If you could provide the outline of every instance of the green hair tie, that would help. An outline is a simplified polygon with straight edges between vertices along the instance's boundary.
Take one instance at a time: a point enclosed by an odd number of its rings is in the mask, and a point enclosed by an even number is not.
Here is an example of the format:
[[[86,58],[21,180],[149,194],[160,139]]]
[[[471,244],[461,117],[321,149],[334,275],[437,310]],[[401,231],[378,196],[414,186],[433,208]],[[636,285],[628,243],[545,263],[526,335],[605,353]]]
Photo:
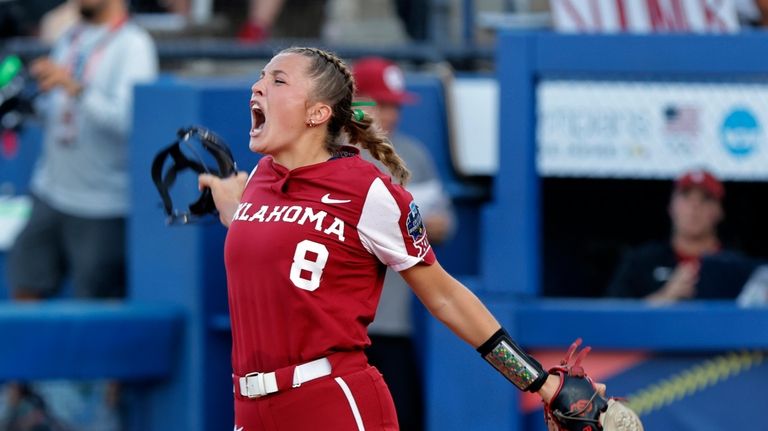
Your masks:
[[[356,121],[360,122],[364,119],[365,113],[362,109],[353,109],[353,117]],[[376,102],[372,101],[359,101],[355,102],[352,102],[351,107],[367,106],[376,106]]]
[[[11,55],[4,58],[0,64],[0,88],[4,87],[9,83],[17,76],[18,76],[22,69],[22,63],[19,57],[14,55]]]

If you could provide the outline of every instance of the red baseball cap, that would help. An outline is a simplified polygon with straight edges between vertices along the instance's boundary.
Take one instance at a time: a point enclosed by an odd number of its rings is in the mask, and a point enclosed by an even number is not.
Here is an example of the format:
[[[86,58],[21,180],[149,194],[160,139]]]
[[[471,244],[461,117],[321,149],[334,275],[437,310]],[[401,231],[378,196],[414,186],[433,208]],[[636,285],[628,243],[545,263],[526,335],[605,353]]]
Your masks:
[[[724,196],[725,192],[724,187],[721,181],[709,171],[701,169],[687,171],[675,181],[675,190],[687,190],[693,188],[698,188],[720,201]]]
[[[405,91],[405,80],[402,70],[394,63],[381,57],[367,57],[361,59],[354,64],[352,72],[357,86],[357,97],[368,97],[378,102],[399,104],[412,103],[416,100],[416,96],[412,93]]]

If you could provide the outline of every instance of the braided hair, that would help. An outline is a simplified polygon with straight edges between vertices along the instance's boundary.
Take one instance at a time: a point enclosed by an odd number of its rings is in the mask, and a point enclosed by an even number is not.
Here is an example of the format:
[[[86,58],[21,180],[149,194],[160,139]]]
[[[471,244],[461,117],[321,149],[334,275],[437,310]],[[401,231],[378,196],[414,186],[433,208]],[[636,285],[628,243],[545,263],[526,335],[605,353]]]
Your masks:
[[[325,145],[332,154],[342,147],[339,138],[343,129],[346,133],[350,142],[359,145],[370,152],[373,157],[381,162],[389,169],[391,174],[403,185],[408,181],[410,174],[402,158],[396,153],[394,148],[382,132],[372,125],[372,118],[366,113],[361,117],[355,118],[352,106],[352,102],[356,88],[352,74],[344,62],[333,53],[316,48],[308,47],[292,47],[281,51],[280,54],[296,54],[304,56],[310,59],[308,74],[315,81],[313,96],[318,100],[322,100],[332,105],[332,115],[328,125],[328,133]]]

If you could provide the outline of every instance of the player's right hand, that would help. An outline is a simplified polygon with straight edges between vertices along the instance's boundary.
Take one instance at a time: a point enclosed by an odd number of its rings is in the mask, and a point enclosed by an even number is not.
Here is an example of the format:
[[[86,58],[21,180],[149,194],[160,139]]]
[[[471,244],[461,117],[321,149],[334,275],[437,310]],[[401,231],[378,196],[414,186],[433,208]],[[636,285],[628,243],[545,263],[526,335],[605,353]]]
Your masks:
[[[248,173],[240,171],[236,174],[226,178],[220,178],[214,175],[208,174],[201,174],[198,178],[198,186],[201,191],[204,188],[209,188],[220,216],[220,220],[223,225],[229,227],[240,202],[241,197],[246,185],[248,177]]]
[[[673,301],[683,299],[691,299],[696,293],[695,287],[698,281],[700,263],[696,262],[688,262],[686,263],[680,263],[675,269],[667,282],[654,297],[648,297],[651,299]]]

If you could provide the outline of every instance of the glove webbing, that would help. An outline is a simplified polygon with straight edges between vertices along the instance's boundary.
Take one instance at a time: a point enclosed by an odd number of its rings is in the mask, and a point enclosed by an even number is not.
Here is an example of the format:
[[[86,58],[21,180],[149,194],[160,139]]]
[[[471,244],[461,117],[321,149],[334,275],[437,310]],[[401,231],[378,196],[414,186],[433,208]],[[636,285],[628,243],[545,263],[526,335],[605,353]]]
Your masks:
[[[564,422],[571,421],[577,421],[590,422],[599,425],[599,420],[595,419],[587,418],[579,416],[587,411],[594,402],[595,398],[598,396],[598,392],[595,391],[585,406],[578,410],[563,413],[556,409],[557,410],[552,411],[552,415],[558,419]]]

